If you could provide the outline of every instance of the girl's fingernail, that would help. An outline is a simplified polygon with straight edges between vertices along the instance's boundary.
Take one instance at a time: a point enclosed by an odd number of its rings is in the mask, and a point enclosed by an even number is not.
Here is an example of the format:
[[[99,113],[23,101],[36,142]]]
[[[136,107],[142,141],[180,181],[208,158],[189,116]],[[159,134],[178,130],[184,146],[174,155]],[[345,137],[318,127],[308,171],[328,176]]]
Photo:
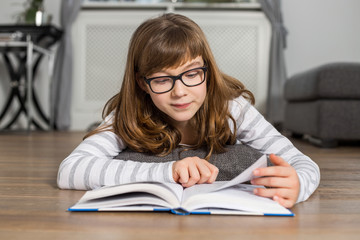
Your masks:
[[[259,173],[259,170],[254,170],[253,174],[256,175],[260,174]]]
[[[254,189],[253,192],[255,194],[259,193],[258,192],[258,189]]]
[[[279,197],[277,196],[275,196],[273,197],[274,201],[278,201],[279,199]]]

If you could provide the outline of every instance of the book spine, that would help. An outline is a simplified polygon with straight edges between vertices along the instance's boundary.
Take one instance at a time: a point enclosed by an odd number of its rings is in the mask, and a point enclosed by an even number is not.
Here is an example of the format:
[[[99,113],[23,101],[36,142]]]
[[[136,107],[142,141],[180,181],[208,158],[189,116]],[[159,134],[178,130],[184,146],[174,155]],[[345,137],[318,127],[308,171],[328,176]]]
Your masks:
[[[171,209],[171,211],[173,214],[180,215],[188,215],[191,213],[183,209],[179,208],[177,209]]]
[[[69,208],[68,211],[73,212],[96,212],[100,210],[95,208],[83,209]]]
[[[153,211],[156,212],[171,212],[172,209],[168,208],[153,208]]]
[[[211,215],[211,212],[209,211],[192,211],[194,212],[190,212],[190,214],[197,215]]]
[[[271,214],[265,213],[262,215],[267,216],[285,216],[294,217],[295,215],[295,214],[291,212],[292,213],[286,214]]]

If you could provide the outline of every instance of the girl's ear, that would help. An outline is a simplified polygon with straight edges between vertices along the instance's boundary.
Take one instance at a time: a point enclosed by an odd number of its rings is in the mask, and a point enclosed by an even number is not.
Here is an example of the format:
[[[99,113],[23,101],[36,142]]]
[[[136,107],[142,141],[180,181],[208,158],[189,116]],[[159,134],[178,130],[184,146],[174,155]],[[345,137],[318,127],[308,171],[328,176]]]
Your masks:
[[[137,73],[136,76],[136,80],[140,88],[147,93],[149,93],[149,90],[143,78],[138,75]]]

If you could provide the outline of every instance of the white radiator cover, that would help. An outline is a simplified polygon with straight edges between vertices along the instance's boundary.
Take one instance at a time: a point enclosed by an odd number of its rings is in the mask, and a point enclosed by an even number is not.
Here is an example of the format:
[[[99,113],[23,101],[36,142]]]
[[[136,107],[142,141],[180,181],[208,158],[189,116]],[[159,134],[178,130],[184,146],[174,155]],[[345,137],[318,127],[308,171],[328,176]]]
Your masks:
[[[132,33],[145,19],[161,14],[165,11],[150,9],[145,10],[131,10],[115,11],[103,10],[81,11],[73,27],[73,40],[74,60],[73,83],[72,114],[71,130],[84,130],[95,122],[101,121],[101,114],[106,101],[119,91],[124,71],[128,46]],[[267,94],[269,55],[271,28],[268,20],[261,11],[243,11],[213,10],[180,11],[174,12],[188,16],[200,25],[206,35],[218,65],[222,71],[240,80],[249,89],[254,93],[256,100],[256,108],[264,114]]]

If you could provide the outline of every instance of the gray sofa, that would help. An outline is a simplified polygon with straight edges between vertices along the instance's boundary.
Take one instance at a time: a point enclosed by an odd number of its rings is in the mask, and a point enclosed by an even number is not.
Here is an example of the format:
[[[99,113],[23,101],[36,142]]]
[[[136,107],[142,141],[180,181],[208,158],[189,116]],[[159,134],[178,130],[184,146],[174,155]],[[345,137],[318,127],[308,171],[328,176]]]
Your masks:
[[[284,128],[289,131],[296,137],[308,136],[316,143],[324,147],[333,147],[338,145],[339,141],[347,140],[360,140],[360,63],[335,63],[324,65],[295,75],[288,80],[285,85],[284,94],[286,101]]]

